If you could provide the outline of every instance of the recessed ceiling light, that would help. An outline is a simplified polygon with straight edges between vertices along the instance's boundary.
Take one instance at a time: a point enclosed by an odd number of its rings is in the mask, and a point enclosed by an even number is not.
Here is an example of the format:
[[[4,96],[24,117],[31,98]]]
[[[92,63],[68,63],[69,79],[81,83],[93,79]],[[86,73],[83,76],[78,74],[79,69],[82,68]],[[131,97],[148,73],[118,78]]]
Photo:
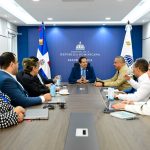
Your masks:
[[[41,1],[39,0],[31,0],[35,2]]]
[[[119,2],[123,2],[125,0],[116,0]]]
[[[111,20],[111,18],[110,17],[106,17],[105,20]]]
[[[47,20],[51,21],[52,20],[54,19],[52,18],[47,18]]]

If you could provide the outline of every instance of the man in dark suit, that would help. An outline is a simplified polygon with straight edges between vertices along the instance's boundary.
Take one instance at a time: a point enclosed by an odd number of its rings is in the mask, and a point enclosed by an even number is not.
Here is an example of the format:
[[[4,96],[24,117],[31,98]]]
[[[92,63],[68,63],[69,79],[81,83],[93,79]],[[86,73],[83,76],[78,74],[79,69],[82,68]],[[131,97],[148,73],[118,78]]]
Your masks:
[[[86,57],[80,57],[78,61],[80,63],[75,64],[73,68],[72,69],[71,73],[69,77],[69,83],[73,84],[76,83],[94,83],[96,79],[95,73],[93,67],[89,65]]]
[[[0,69],[1,67],[0,74],[0,90],[4,93],[5,93],[12,99],[11,103],[13,106],[17,106],[19,105],[25,107],[26,107],[43,103],[43,102],[48,101],[51,99],[51,95],[49,93],[42,95],[44,96],[34,97],[28,97],[28,95],[26,91],[25,91],[23,87],[16,79],[16,75],[18,71],[18,63],[16,59],[14,54],[10,52],[4,52],[0,57]]]

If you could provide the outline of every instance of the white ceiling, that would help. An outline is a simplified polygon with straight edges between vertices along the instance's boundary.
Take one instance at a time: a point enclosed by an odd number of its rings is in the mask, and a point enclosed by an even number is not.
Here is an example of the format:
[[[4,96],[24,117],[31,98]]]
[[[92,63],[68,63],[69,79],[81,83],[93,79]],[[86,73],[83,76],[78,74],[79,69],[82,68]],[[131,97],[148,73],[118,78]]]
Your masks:
[[[121,21],[138,3],[142,0],[41,0],[38,2],[34,2],[31,0],[16,0],[17,3],[22,7],[33,17],[39,22],[44,21],[48,21],[47,18],[53,18],[53,20],[51,20],[55,22],[60,21],[86,21],[106,21],[105,18],[107,17],[111,17],[111,21]],[[9,21],[17,25],[26,25],[22,21],[18,19],[0,7],[0,17],[4,18]],[[149,21],[150,19],[150,13],[146,14],[133,24],[144,24],[144,23]],[[145,19],[145,22],[142,21]]]

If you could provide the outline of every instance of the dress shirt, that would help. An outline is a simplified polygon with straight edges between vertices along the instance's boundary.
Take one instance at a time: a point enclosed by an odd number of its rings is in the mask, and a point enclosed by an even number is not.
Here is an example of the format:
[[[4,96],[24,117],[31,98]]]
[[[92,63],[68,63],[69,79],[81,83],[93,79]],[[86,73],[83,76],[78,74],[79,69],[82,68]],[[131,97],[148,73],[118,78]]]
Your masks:
[[[127,105],[125,106],[125,110],[128,111],[135,113],[137,113],[143,115],[150,115],[150,98],[146,103],[144,102],[134,102],[134,105]]]
[[[129,88],[131,88],[130,84],[126,81],[124,77],[127,73],[129,68],[128,69],[127,65],[124,65],[124,67],[123,65],[119,71],[117,70],[115,74],[112,78],[105,80],[101,80],[104,82],[104,86],[109,87],[115,87],[119,90],[125,90]]]
[[[86,79],[86,69],[85,68],[81,68],[81,76],[85,77]]]
[[[130,82],[131,86],[133,83],[133,87],[136,87],[137,91],[133,93],[129,94],[119,94],[118,97],[119,99],[124,100],[140,101],[147,101],[149,99],[150,95],[150,80],[147,73],[145,73],[141,75],[138,79],[138,83],[134,82],[131,78]]]

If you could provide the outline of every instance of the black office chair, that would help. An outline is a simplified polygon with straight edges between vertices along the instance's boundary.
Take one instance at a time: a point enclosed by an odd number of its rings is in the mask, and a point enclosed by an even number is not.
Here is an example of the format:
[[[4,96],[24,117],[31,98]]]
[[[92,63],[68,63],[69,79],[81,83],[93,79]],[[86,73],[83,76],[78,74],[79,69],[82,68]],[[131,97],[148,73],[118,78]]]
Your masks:
[[[75,64],[74,62],[74,67],[79,67],[80,65],[77,61]],[[86,67],[90,67],[90,63],[88,61],[88,66]]]

